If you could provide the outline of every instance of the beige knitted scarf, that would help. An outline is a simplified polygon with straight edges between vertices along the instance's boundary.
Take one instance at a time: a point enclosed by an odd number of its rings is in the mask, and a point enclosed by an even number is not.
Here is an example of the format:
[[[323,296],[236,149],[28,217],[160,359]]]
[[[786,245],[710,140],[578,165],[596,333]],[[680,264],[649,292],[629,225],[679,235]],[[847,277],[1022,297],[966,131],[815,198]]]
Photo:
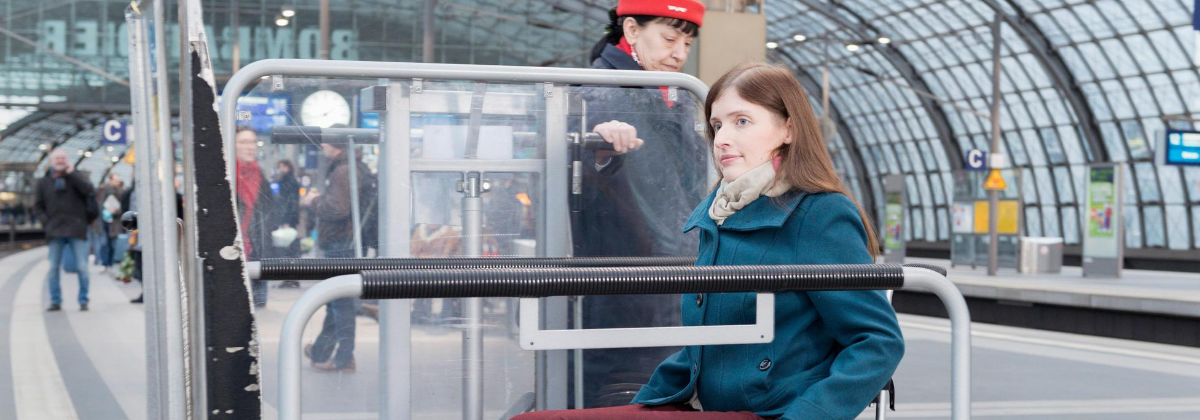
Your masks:
[[[768,161],[740,176],[732,182],[722,181],[717,191],[709,212],[709,216],[719,227],[728,218],[757,199],[761,196],[776,197],[786,192],[791,188],[786,181],[775,181],[776,171],[772,161]]]

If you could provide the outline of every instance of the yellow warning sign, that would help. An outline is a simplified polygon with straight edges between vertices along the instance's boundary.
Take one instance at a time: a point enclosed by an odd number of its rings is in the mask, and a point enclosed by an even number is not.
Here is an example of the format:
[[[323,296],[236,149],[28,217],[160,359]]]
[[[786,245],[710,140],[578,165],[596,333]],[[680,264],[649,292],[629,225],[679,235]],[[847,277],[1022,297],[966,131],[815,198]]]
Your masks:
[[[1014,200],[999,200],[997,210],[997,218],[998,222],[997,231],[1000,234],[1014,235],[1018,233],[1018,227],[1020,208],[1018,201]],[[974,233],[981,234],[985,234],[989,232],[988,226],[989,220],[989,201],[976,201],[974,207]]]
[[[125,155],[124,158],[125,163],[130,164],[134,164],[136,159],[135,154],[135,150],[133,146],[130,146],[129,149]]]
[[[984,189],[990,191],[1002,191],[1006,189],[1006,184],[998,169],[993,169],[987,178],[984,185]]]

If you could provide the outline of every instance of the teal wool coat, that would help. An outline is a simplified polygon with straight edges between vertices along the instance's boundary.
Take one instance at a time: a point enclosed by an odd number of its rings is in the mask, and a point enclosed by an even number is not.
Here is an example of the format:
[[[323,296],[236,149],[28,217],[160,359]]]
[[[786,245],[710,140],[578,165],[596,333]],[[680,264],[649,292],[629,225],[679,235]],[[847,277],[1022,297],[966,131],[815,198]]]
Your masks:
[[[777,293],[775,300],[775,340],[767,344],[708,346],[688,346],[663,361],[632,402],[636,404],[656,405],[688,402],[695,392],[705,411],[751,411],[763,417],[781,416],[785,419],[852,419],[862,412],[892,376],[904,353],[904,342],[894,312],[883,291],[818,291]],[[866,233],[856,206],[844,194],[792,192],[773,199],[762,196],[718,225],[707,215],[715,193],[697,208],[687,222],[684,232],[699,228],[700,238],[698,265],[835,264],[872,264],[867,248]],[[684,294],[681,307],[684,326],[706,325],[754,324],[756,300],[753,293]]]

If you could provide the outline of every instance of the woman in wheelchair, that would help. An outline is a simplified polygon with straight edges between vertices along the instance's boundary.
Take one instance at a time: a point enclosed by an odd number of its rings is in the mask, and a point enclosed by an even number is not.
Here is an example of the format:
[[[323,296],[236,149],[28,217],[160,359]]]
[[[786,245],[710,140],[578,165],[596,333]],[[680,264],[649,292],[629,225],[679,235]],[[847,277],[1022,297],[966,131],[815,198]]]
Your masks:
[[[835,172],[807,97],[788,69],[751,62],[735,68],[718,80],[709,93],[704,106],[711,148],[721,176],[718,186],[686,221],[685,231],[699,230],[700,239],[698,265],[827,264],[871,264],[879,246],[870,220],[850,196]],[[863,411],[892,376],[904,353],[904,343],[894,312],[883,291],[814,291],[776,294],[776,335],[773,343],[717,346],[688,346],[664,360],[628,406],[580,410],[535,412],[522,415],[517,419],[853,419]],[[682,312],[684,325],[753,324],[755,319],[755,296],[750,292],[683,295]]]

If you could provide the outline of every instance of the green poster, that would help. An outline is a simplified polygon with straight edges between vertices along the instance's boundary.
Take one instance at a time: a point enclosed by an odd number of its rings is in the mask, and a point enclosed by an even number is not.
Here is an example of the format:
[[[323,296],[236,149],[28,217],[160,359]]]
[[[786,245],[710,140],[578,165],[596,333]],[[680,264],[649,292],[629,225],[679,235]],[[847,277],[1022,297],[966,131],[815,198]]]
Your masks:
[[[1115,200],[1116,196],[1113,168],[1092,168],[1088,186],[1088,227],[1090,236],[1098,238],[1112,238],[1115,234],[1114,224],[1120,221],[1114,219],[1117,204]]]
[[[903,209],[900,199],[900,194],[890,192],[887,196],[887,203],[885,207],[885,249],[892,250],[897,250],[902,249],[903,244],[901,235],[902,233]]]

